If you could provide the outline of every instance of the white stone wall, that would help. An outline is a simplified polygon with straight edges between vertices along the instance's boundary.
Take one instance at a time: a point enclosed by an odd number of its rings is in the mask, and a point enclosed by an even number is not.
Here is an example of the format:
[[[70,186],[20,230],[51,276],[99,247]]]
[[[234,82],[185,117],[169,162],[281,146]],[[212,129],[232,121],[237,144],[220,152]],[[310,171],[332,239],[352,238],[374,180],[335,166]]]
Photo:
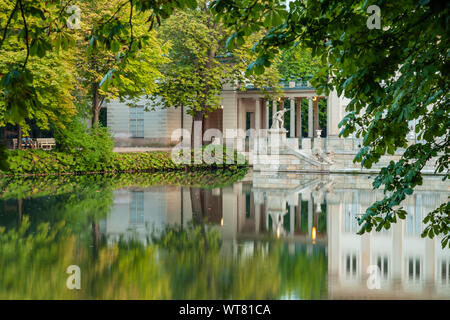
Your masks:
[[[107,104],[107,123],[116,141],[116,144],[124,146],[132,146],[135,144],[148,146],[157,145],[167,145],[171,143],[170,139],[172,132],[176,129],[181,127],[181,109],[170,108],[168,109],[163,109],[158,107],[154,110],[144,111],[144,138],[133,138],[130,133],[129,126],[130,119],[129,112],[130,109],[125,102],[120,102],[118,99]],[[136,104],[140,105],[144,105],[149,102],[147,100],[143,99]]]

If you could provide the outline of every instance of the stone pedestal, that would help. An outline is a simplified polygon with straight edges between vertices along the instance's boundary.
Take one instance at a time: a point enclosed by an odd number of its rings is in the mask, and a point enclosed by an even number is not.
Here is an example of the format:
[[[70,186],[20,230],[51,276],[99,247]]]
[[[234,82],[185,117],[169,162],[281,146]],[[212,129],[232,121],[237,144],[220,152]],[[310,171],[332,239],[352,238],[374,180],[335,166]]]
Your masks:
[[[286,138],[287,130],[283,128],[279,128],[281,129],[270,129],[267,131],[268,135],[268,146],[270,150],[270,154],[279,154],[279,150],[286,148],[287,143]]]
[[[315,137],[314,140],[313,153],[319,153],[323,152],[324,139],[322,139],[319,135],[316,139]]]
[[[311,138],[303,138],[301,142],[301,147],[302,151],[307,153],[311,153],[311,149],[312,147],[311,142]]]

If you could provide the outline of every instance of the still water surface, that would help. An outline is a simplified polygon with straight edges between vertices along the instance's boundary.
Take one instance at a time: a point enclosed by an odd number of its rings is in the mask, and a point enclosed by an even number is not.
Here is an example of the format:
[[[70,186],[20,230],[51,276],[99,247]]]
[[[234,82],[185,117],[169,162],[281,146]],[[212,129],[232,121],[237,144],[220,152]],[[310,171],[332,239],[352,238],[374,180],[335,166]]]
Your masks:
[[[250,172],[245,178],[231,185],[218,188],[208,188],[154,184],[151,176],[138,175],[123,177],[96,176],[13,180],[0,181],[0,275],[0,299],[305,299],[405,299],[416,298],[450,299],[450,250],[441,248],[439,239],[424,239],[420,237],[423,217],[449,197],[449,184],[438,177],[425,177],[424,185],[407,200],[404,207],[409,213],[406,220],[385,231],[359,236],[356,218],[383,193],[372,191],[368,175],[319,175],[279,174],[265,175]],[[71,265],[79,265],[81,273],[81,290],[69,290],[66,285],[68,275],[65,270]],[[380,289],[370,289],[368,268],[372,265],[379,271]]]

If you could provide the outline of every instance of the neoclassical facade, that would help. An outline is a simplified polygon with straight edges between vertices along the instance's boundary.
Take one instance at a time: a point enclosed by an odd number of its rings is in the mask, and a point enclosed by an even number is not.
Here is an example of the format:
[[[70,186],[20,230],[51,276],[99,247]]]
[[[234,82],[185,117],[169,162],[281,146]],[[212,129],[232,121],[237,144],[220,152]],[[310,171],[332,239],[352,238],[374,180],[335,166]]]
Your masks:
[[[322,132],[322,136],[338,138],[338,124],[343,117],[345,108],[344,99],[340,99],[335,92],[326,97],[317,95],[315,90],[307,80],[299,79],[295,81],[282,81],[282,96],[274,101],[266,100],[263,92],[250,86],[243,91],[226,85],[221,94],[221,108],[214,112],[209,113],[205,119],[203,131],[210,129],[218,129],[225,135],[226,129],[240,129],[244,132],[250,129],[261,130],[270,128],[273,115],[279,110],[289,108],[289,121],[284,125],[288,132],[288,137],[300,139],[304,137],[311,138],[317,137],[319,126],[319,100],[326,100],[327,107],[326,132]],[[177,109],[172,108],[163,109],[156,105],[155,110],[146,112],[144,108],[146,101],[142,100],[136,108],[130,108],[124,103],[113,101],[107,104],[107,125],[113,133],[117,146],[174,146],[180,139],[172,139],[172,133],[180,127],[190,131],[192,126],[192,117],[187,114],[185,109],[181,108]],[[302,114],[300,104],[302,100],[308,100],[308,110],[306,114]],[[302,132],[301,123],[307,121],[307,132]]]
[[[224,87],[221,93],[221,108],[206,115],[202,128],[203,140],[208,143],[220,137],[220,143],[244,153],[255,171],[298,171],[357,172],[363,170],[359,164],[352,161],[362,145],[362,138],[356,138],[355,135],[345,138],[339,137],[339,124],[344,117],[349,99],[338,96],[336,91],[332,91],[328,96],[320,96],[307,80],[300,79],[295,81],[285,81],[281,83],[281,94],[274,100],[267,99],[265,92],[250,86],[243,90],[230,86]],[[180,145],[182,128],[189,133],[192,127],[192,116],[188,115],[185,108],[162,108],[156,103],[153,111],[145,111],[144,106],[147,101],[143,100],[136,107],[130,108],[124,103],[113,101],[107,105],[107,124],[114,136],[116,147],[169,147]],[[393,160],[398,161],[405,149],[397,149],[394,155],[384,155],[370,170],[364,169],[365,172],[376,172]],[[287,110],[284,114],[284,129],[280,131],[278,136],[274,136],[276,132],[271,129],[273,116],[280,110]],[[410,144],[417,142],[414,130],[414,123],[410,123],[410,133],[407,138]],[[433,174],[436,159],[432,159],[422,171]],[[278,150],[274,153],[273,142],[278,140]],[[325,128],[321,129],[320,122]]]

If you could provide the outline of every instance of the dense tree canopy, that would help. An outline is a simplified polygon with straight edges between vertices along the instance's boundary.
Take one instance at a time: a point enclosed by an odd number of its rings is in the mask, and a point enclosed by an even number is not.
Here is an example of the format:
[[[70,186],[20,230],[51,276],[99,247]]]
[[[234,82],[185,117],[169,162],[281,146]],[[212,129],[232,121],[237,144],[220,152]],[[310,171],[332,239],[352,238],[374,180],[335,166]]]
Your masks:
[[[221,23],[217,21],[208,6],[208,1],[198,1],[198,8],[179,10],[166,20],[158,30],[160,38],[170,45],[168,57],[170,61],[161,67],[163,77],[159,79],[156,99],[159,106],[170,107],[186,107],[189,114],[193,116],[195,121],[202,121],[208,113],[217,110],[220,106],[220,94],[223,87],[227,83],[237,87],[242,90],[249,84],[264,90],[269,94],[268,88],[277,89],[279,80],[279,73],[275,67],[268,68],[261,75],[245,75],[245,71],[248,65],[254,58],[251,48],[255,40],[261,38],[261,33],[254,34],[250,40],[243,43],[229,52],[225,47],[226,41],[232,32]],[[274,89],[270,94],[277,94]]]
[[[94,123],[103,98],[125,96],[132,99],[139,95],[150,92],[157,72],[153,67],[156,60],[149,60],[149,55],[154,58],[155,51],[161,50],[159,46],[153,46],[156,40],[154,34],[145,31],[169,16],[175,8],[196,7],[196,1],[158,1],[130,0],[121,2],[113,1],[102,3],[106,7],[96,6],[100,1],[77,1],[77,5],[86,10],[86,20],[85,29],[80,31],[77,26],[77,16],[74,20],[73,1],[52,0],[48,1],[28,0],[1,0],[0,13],[0,51],[10,51],[13,44],[17,53],[7,60],[0,73],[0,110],[2,123],[23,124],[32,115],[39,115],[45,124],[45,119],[42,110],[46,110],[49,101],[40,97],[47,90],[45,81],[36,82],[33,77],[33,58],[37,60],[62,54],[73,58],[77,49],[84,49],[85,57],[78,56],[81,66],[91,70],[81,75],[80,79],[91,84],[90,91],[94,108],[92,110]],[[47,95],[54,94],[53,99],[63,98],[60,103],[72,99],[69,92],[63,97],[50,91],[56,83],[52,82]],[[60,73],[56,78],[68,74],[46,63],[51,71]],[[87,47],[77,48],[76,45],[83,41],[82,36],[86,36]],[[53,117],[51,108],[47,116],[53,120],[63,122],[61,117]],[[100,74],[106,65],[110,67],[99,83]],[[1,166],[5,166],[6,154],[2,150]],[[65,85],[58,90],[66,90],[71,81],[65,81]],[[135,72],[146,66],[139,75]],[[99,47],[104,48],[103,52],[95,50]],[[146,45],[150,50],[141,51]],[[53,79],[44,75],[50,83]],[[90,61],[90,66],[81,61]],[[80,35],[81,31],[90,33]]]
[[[351,100],[347,107],[347,114],[341,124],[342,128],[341,135],[345,137],[354,132],[363,139],[363,145],[355,160],[361,163],[363,167],[369,168],[385,154],[392,154],[399,148],[407,149],[400,160],[391,163],[381,171],[373,183],[375,188],[384,187],[386,194],[385,198],[373,204],[360,219],[362,233],[375,229],[389,228],[392,223],[405,218],[406,212],[400,206],[405,197],[413,193],[414,187],[422,183],[421,169],[436,156],[436,172],[444,174],[444,179],[448,178],[449,152],[450,105],[449,94],[449,43],[450,27],[448,19],[450,6],[448,2],[424,0],[380,1],[367,1],[339,0],[321,1],[303,0],[291,1],[287,10],[284,1],[272,0],[216,0],[211,5],[224,24],[236,29],[230,40],[231,46],[264,26],[272,29],[254,48],[259,57],[249,70],[260,74],[279,51],[299,43],[312,49],[313,56],[320,58],[323,65],[315,74],[313,82],[319,92],[328,93],[333,89]],[[449,245],[450,207],[448,201],[428,215],[424,221],[427,225],[423,235],[432,237],[436,234],[443,234],[442,245]],[[367,12],[369,5],[378,5],[381,10],[381,28],[368,29],[368,19],[374,19],[372,11]],[[406,138],[410,131],[411,123],[415,123],[415,131],[418,137],[417,143],[408,143]]]
[[[80,24],[80,30],[76,31],[77,41],[77,65],[82,92],[90,103],[91,115],[93,124],[98,123],[100,110],[103,106],[106,99],[117,99],[126,100],[131,104],[143,96],[152,94],[156,88],[155,80],[161,76],[158,68],[165,60],[163,56],[165,52],[162,45],[158,42],[155,30],[149,31],[145,23],[147,19],[144,14],[133,12],[130,4],[124,5],[121,11],[116,14],[114,21],[120,21],[121,25],[117,28],[122,29],[112,41],[97,41],[96,37],[91,37],[91,32],[100,24],[104,23],[105,16],[112,16],[122,2],[117,0],[109,1],[96,0],[92,1],[79,0],[74,2],[80,9],[83,15]],[[128,59],[127,63],[121,66],[120,52],[126,50],[135,37],[141,41],[132,59]],[[116,27],[113,23],[111,27],[112,31]],[[128,29],[121,26],[126,24]]]
[[[74,68],[74,57],[66,49],[59,52],[35,52],[36,46],[32,45],[29,49],[32,54],[28,57],[26,44],[22,41],[20,33],[15,33],[4,39],[0,48],[0,76],[2,76],[0,96],[0,128],[7,124],[20,125],[26,134],[29,128],[28,123],[24,120],[33,118],[38,126],[43,129],[49,129],[51,125],[64,129],[65,124],[72,117],[75,112],[74,98],[71,91],[75,83]],[[12,8],[13,4],[5,0],[0,0],[1,9],[0,14],[2,24],[6,19],[5,11]],[[20,24],[16,21],[10,21],[9,29],[18,28]],[[36,19],[31,17],[28,25],[32,26],[36,23]],[[26,60],[28,68],[20,67],[18,70],[16,66],[21,66]]]
[[[317,72],[321,66],[320,60],[316,57],[312,57],[311,49],[307,48],[297,45],[283,50],[282,51],[277,60],[276,65],[283,79],[289,79],[293,78],[310,76]]]

